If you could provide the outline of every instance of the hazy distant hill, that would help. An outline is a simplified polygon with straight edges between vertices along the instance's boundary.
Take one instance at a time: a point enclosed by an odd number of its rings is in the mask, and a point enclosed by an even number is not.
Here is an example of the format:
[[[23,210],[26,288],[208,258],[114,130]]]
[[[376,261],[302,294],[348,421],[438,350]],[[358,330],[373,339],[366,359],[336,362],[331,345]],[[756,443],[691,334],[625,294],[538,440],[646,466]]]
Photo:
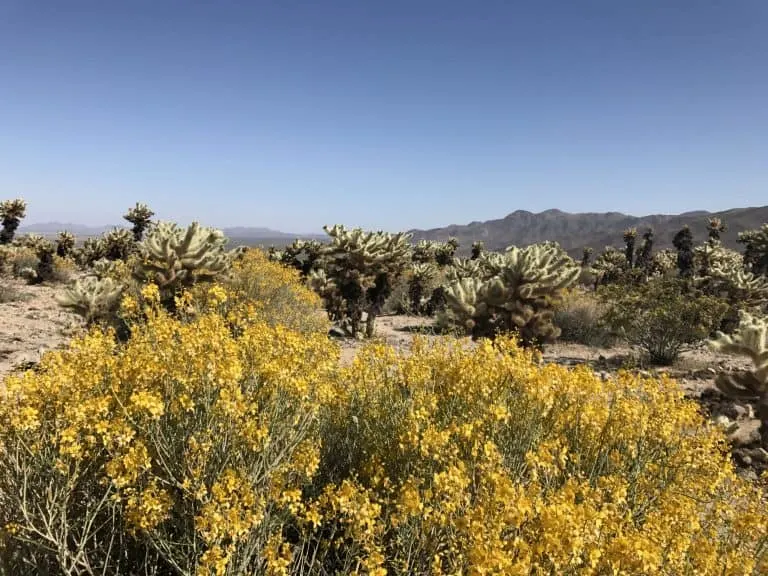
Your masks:
[[[622,246],[622,232],[629,227],[636,227],[640,235],[650,225],[656,232],[655,248],[669,248],[674,234],[685,224],[689,225],[697,242],[706,239],[706,225],[709,217],[717,216],[727,224],[728,230],[723,236],[724,245],[734,248],[741,247],[736,241],[739,232],[759,227],[768,221],[768,206],[733,209],[721,212],[692,211],[677,215],[652,215],[637,217],[616,212],[600,213],[568,213],[553,209],[538,213],[518,210],[500,219],[426,230],[412,230],[414,242],[420,239],[446,240],[451,236],[457,237],[465,254],[475,240],[482,240],[489,250],[502,250],[512,244],[521,246],[547,240],[555,240],[573,256],[578,256],[584,246],[592,246],[597,253],[607,245]],[[327,239],[326,234],[292,234],[261,227],[231,227],[222,229],[233,245],[245,244],[267,246],[271,245],[282,246],[299,237],[306,239]],[[80,237],[99,235],[115,226],[86,226],[74,224],[52,222],[22,226],[20,233],[32,232],[45,235],[54,235],[60,230],[68,230]]]
[[[294,234],[278,231],[263,227],[230,227],[222,229],[224,233],[231,241],[233,245],[242,244],[284,244],[292,241],[298,237],[306,238],[325,237],[325,235]],[[116,228],[128,228],[128,225],[104,226],[89,226],[70,223],[52,222],[21,225],[19,229],[19,234],[34,233],[49,236],[55,236],[60,230],[67,230],[79,237],[97,236]]]
[[[502,250],[512,244],[522,246],[546,240],[556,241],[573,256],[580,255],[583,247],[590,246],[598,253],[607,245],[623,246],[622,234],[626,228],[637,227],[639,236],[650,225],[656,232],[654,247],[658,249],[671,247],[674,234],[685,224],[689,225],[697,242],[706,239],[706,227],[708,218],[717,216],[727,224],[728,230],[722,237],[725,245],[734,248],[742,247],[736,242],[739,231],[757,228],[768,221],[768,206],[733,209],[721,212],[695,211],[677,215],[652,215],[637,217],[615,212],[603,213],[568,213],[553,209],[538,213],[518,210],[501,219],[470,223],[465,225],[454,225],[428,230],[411,230],[415,240],[424,239],[445,241],[453,235],[457,238],[465,251],[477,240],[483,241],[489,250]]]

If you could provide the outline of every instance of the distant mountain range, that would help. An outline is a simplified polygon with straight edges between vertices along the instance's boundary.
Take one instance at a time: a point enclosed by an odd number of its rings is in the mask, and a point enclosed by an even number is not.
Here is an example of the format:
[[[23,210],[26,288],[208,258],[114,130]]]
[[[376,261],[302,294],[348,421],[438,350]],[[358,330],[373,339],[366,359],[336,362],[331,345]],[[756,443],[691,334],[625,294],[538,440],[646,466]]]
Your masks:
[[[233,244],[251,243],[256,244],[284,243],[293,241],[296,237],[307,238],[324,238],[325,234],[295,234],[278,231],[263,227],[229,227],[221,229],[225,235],[232,240]],[[45,236],[55,236],[59,231],[66,230],[72,233],[77,237],[83,237],[98,236],[115,228],[130,228],[126,225],[89,226],[71,223],[53,222],[47,222],[19,226],[19,234],[33,233]]]
[[[538,213],[518,210],[498,219],[426,230],[411,230],[414,242],[423,239],[444,241],[453,236],[459,240],[462,253],[467,253],[474,241],[482,240],[488,250],[502,250],[510,245],[522,246],[547,240],[556,241],[573,256],[580,256],[583,247],[590,246],[598,253],[608,245],[623,246],[622,233],[627,228],[636,227],[639,235],[649,226],[655,230],[655,249],[671,248],[673,235],[686,224],[690,227],[697,242],[705,240],[708,217],[719,217],[729,228],[722,236],[725,246],[738,249],[737,237],[740,231],[758,228],[768,221],[768,206],[730,209],[720,212],[694,211],[676,215],[657,214],[638,217],[616,212],[600,213],[569,213],[554,209]],[[306,239],[325,239],[325,234],[292,234],[261,227],[231,227],[222,229],[234,244],[267,245],[284,245],[299,237]],[[51,236],[65,229],[80,237],[97,236],[118,226],[86,226],[67,223],[52,222],[20,226],[20,233],[34,233]]]
[[[554,209],[538,213],[519,210],[499,219],[425,230],[412,230],[414,242],[421,239],[445,241],[452,236],[457,238],[461,245],[461,251],[466,253],[474,241],[483,241],[488,250],[502,250],[510,245],[522,246],[547,240],[556,241],[574,257],[580,256],[584,247],[591,246],[597,254],[607,246],[623,246],[623,230],[636,226],[639,237],[649,226],[655,230],[654,249],[672,248],[672,237],[687,223],[698,243],[707,238],[706,226],[709,218],[718,217],[727,225],[728,231],[721,235],[724,245],[736,249],[743,247],[737,243],[738,233],[745,230],[758,228],[768,221],[768,206],[731,209],[720,212],[694,211],[676,215],[650,215],[638,217],[616,212],[600,213],[569,213]]]

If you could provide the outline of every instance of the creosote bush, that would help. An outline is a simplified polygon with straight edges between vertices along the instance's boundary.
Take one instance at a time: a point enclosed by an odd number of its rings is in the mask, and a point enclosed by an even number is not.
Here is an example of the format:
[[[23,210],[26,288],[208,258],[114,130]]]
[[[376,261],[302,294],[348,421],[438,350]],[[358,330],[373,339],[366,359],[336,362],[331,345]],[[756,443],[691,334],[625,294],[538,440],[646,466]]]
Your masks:
[[[720,298],[684,292],[684,279],[674,278],[658,278],[643,284],[631,286],[621,285],[601,287],[599,294],[608,307],[603,322],[614,333],[645,353],[652,364],[667,365],[674,363],[683,351],[699,343],[715,332],[728,309],[727,303]]]
[[[376,343],[364,348],[349,367],[338,366],[339,349],[322,334],[303,334],[253,318],[224,318],[213,293],[226,288],[214,283],[205,287],[213,298],[188,321],[173,317],[161,306],[159,289],[146,288],[141,314],[124,301],[123,312],[133,323],[130,340],[119,345],[110,331],[92,330],[65,349],[45,355],[38,370],[7,378],[0,413],[0,572],[8,574],[355,574],[765,574],[768,518],[759,487],[742,480],[733,472],[720,428],[710,426],[670,379],[644,379],[625,373],[605,382],[588,370],[538,364],[535,356],[504,336],[467,350],[448,340],[431,346],[418,339],[409,355]]]

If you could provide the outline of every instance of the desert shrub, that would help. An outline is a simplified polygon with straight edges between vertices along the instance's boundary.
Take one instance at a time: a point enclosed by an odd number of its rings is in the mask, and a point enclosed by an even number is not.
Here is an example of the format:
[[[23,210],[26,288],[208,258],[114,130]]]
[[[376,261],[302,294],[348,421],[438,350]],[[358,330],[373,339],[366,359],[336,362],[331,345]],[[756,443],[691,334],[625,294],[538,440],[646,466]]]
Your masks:
[[[663,365],[672,364],[684,350],[701,342],[717,329],[728,309],[728,304],[721,299],[686,291],[684,279],[654,279],[648,283],[632,286],[611,286],[601,288],[600,293],[607,306],[604,322],[613,332],[644,352],[652,364]]]
[[[140,573],[150,566],[155,574],[434,574],[438,573],[553,574],[764,574],[768,520],[760,489],[735,476],[720,429],[707,425],[695,404],[685,399],[673,381],[641,378],[625,373],[604,382],[589,370],[537,364],[535,357],[504,336],[467,350],[448,340],[430,347],[418,340],[409,355],[382,345],[369,345],[346,369],[338,366],[338,349],[322,335],[305,335],[253,321],[234,334],[214,302],[192,321],[182,322],[161,309],[156,288],[145,322],[136,325],[131,340],[119,346],[108,332],[92,331],[63,351],[46,354],[38,370],[6,379],[6,399],[0,406],[0,538],[0,555],[6,573]]]
[[[195,293],[197,302],[205,307],[216,301],[222,315],[232,315],[245,318],[254,317],[272,326],[281,325],[302,333],[327,332],[330,324],[322,309],[322,299],[305,285],[298,270],[269,260],[268,256],[260,249],[250,249],[234,262],[231,273],[221,281],[220,287],[224,289],[223,293],[219,288],[212,290],[207,286],[201,286]]]
[[[110,333],[96,330],[75,341],[68,350],[47,355],[36,372],[5,380],[6,397],[0,407],[0,527],[0,558],[5,573],[66,574],[259,574],[285,519],[290,518],[302,486],[316,467],[318,448],[313,430],[328,375],[337,362],[338,350],[322,335],[308,336],[254,322],[234,338],[224,318],[209,312],[185,324],[161,310],[158,293],[145,322],[134,326],[131,340],[118,346]]]
[[[554,324],[560,328],[561,333],[559,338],[563,341],[583,344],[588,346],[609,347],[615,343],[616,338],[604,324],[603,319],[606,309],[605,305],[593,292],[578,288],[574,288],[564,293],[561,300],[554,309]]]
[[[12,250],[8,259],[13,276],[20,278],[28,278],[31,272],[36,272],[40,262],[39,258],[33,249],[24,247],[19,247]]]
[[[62,283],[66,283],[70,281],[75,273],[78,271],[76,264],[70,259],[61,257],[57,255],[53,255],[53,263],[50,280],[54,282]]]
[[[387,298],[382,308],[382,314],[397,314],[404,315],[412,313],[411,307],[410,285],[411,273],[408,271],[393,281],[391,292]]]

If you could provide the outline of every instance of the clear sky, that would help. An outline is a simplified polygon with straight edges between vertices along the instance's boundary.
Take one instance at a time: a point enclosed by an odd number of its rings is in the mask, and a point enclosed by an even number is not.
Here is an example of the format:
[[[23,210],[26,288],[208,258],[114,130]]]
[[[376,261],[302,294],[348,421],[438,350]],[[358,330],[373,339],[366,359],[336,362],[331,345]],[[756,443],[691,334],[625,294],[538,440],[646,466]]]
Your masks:
[[[135,200],[148,202],[161,218],[219,226],[254,225],[301,233],[318,231],[326,222],[393,230],[499,218],[514,210],[619,211],[638,215],[768,204],[768,0],[273,0],[0,0],[0,198],[25,197],[29,203],[27,223],[51,221],[112,225]]]

